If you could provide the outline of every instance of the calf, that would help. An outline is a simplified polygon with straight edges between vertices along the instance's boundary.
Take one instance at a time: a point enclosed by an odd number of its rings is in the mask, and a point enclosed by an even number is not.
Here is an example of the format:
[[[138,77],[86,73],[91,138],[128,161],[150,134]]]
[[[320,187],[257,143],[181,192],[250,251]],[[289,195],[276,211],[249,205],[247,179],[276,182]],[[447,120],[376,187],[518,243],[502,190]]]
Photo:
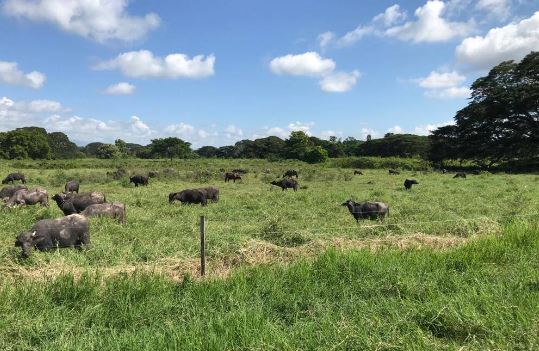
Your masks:
[[[362,171],[360,170],[354,170],[354,175],[363,175]]]
[[[410,190],[414,184],[420,184],[414,179],[406,179],[404,183],[404,186],[406,190]]]
[[[101,216],[110,217],[114,219],[117,219],[120,224],[125,224],[125,205],[116,201],[115,203],[110,204],[112,203],[94,204],[89,206],[83,211],[80,214],[86,217],[92,217]]]
[[[283,178],[287,177],[291,177],[296,176],[294,177],[299,178],[297,170],[290,169],[290,170],[285,171],[284,175],[283,173]]]
[[[31,189],[32,190],[23,189],[17,190],[9,199],[6,203],[6,207],[12,207],[18,205],[32,205],[39,204],[44,207],[48,207],[48,194],[46,190],[41,188]]]
[[[197,189],[187,189],[182,191],[174,193],[169,193],[169,203],[171,204],[175,201],[179,201],[183,204],[201,204],[201,206],[207,206],[207,199],[204,193]]]
[[[466,178],[466,173],[462,172],[458,172],[458,174],[457,172],[453,178]]]
[[[297,191],[298,187],[299,184],[298,184],[297,180],[290,178],[285,178],[287,179],[282,179],[277,181],[273,181],[269,184],[277,186],[282,188],[283,191],[288,189],[289,188],[293,188],[295,192]]]
[[[79,193],[79,182],[73,180],[66,183],[65,188],[65,192],[67,193],[72,192]]]
[[[22,257],[27,258],[34,247],[42,251],[54,248],[67,247],[75,247],[79,248],[83,245],[90,245],[90,237],[88,221],[84,216],[76,214],[56,219],[46,219],[38,221],[29,231],[23,232],[16,237],[15,247],[22,247]]]
[[[15,173],[12,173],[8,174],[4,180],[2,180],[2,184],[6,184],[10,183],[12,184],[15,182],[13,181],[20,180],[24,185],[26,182],[26,180],[25,175],[19,172]]]
[[[93,204],[102,204],[106,202],[105,194],[98,192],[93,192],[91,193],[75,194],[71,193],[67,194],[65,193],[61,193],[54,195],[52,199],[57,203],[58,207],[62,210],[65,215],[70,215],[75,213],[79,213],[86,209],[89,206]]]
[[[28,189],[26,185],[18,185],[14,186],[9,186],[3,187],[0,191],[0,200],[7,201],[12,197],[15,192],[22,189],[26,190]]]
[[[239,174],[227,172],[226,174],[225,172],[225,182],[228,182],[229,180],[233,180],[234,184],[236,180],[242,180],[241,176]]]
[[[400,173],[400,172],[394,169],[389,169],[388,172],[390,175],[399,175]]]
[[[137,187],[140,185],[148,186],[148,176],[136,175],[132,177],[130,177],[130,183],[134,183],[135,187]]]
[[[389,207],[387,204],[380,202],[373,202],[357,203],[351,200],[348,200],[341,205],[343,206],[347,206],[349,211],[358,223],[360,219],[383,219],[384,217],[389,215]]]

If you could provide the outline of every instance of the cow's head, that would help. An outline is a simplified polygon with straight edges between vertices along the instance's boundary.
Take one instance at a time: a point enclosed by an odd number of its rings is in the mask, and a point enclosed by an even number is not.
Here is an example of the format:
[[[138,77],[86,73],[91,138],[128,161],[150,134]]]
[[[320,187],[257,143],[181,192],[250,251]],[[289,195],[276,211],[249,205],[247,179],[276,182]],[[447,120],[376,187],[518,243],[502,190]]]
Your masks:
[[[22,247],[22,257],[25,258],[29,257],[30,252],[31,248],[35,246],[39,242],[44,239],[43,235],[37,233],[37,231],[26,231],[28,232],[23,232],[17,236],[15,244],[16,247]]]

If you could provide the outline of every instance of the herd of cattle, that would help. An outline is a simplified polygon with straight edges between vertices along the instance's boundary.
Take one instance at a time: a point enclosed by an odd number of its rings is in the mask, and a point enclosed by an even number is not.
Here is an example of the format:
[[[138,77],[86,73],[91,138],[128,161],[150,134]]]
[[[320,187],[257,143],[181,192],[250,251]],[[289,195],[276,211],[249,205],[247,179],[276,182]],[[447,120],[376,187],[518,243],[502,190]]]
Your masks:
[[[52,197],[65,216],[57,219],[46,219],[38,221],[31,229],[18,235],[14,246],[22,248],[22,256],[27,258],[32,248],[43,250],[61,247],[75,247],[79,248],[90,245],[88,217],[104,216],[114,218],[121,224],[125,224],[126,216],[126,208],[124,204],[118,202],[108,203],[104,194],[100,192],[79,193],[80,185],[78,181],[72,180],[65,184],[64,192],[56,194]],[[8,208],[25,205],[34,205],[49,206],[47,190],[42,188],[27,189],[26,178],[23,173],[11,173],[3,180],[1,184],[13,184],[0,189],[0,199],[5,203],[4,207]],[[219,189],[212,187],[187,189],[169,194],[168,199],[170,204],[178,201],[184,204],[199,204],[206,207],[208,201],[219,202]],[[348,199],[341,205],[347,207],[350,213],[358,223],[360,219],[382,219],[389,214],[389,206],[381,202],[370,202],[358,203]],[[270,182],[271,185],[280,187],[283,191],[289,189],[298,190],[298,172],[294,170],[287,170],[283,175],[282,179]],[[150,171],[147,176],[137,175],[130,177],[130,183],[134,183],[135,187],[149,185],[149,178],[159,177],[159,173],[155,171]],[[248,172],[244,169],[235,169],[230,172],[225,172],[224,178],[225,182],[241,180],[241,175]],[[420,184],[414,179],[405,179],[404,186],[406,190],[410,190],[413,184]],[[119,170],[106,175],[118,176],[120,172],[122,177],[128,175],[123,171]],[[466,174],[458,171],[453,178],[466,178]],[[387,172],[391,175],[400,175],[399,171],[391,169]],[[363,175],[363,171],[355,170],[353,175]],[[23,184],[14,185],[14,181],[19,181]]]

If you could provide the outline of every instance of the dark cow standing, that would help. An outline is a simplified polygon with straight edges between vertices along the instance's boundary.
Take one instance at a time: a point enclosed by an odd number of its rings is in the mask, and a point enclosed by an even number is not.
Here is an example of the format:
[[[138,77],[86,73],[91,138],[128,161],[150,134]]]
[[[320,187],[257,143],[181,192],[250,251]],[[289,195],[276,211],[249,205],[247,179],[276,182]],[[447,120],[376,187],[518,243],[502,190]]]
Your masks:
[[[73,180],[66,183],[65,188],[65,192],[67,193],[72,192],[79,193],[79,186],[80,188],[79,182]]]
[[[35,247],[41,251],[61,247],[75,247],[79,248],[83,245],[90,245],[90,237],[88,221],[84,216],[78,214],[75,214],[56,219],[46,219],[38,221],[29,231],[19,234],[14,245],[22,248],[22,257],[26,258],[29,256],[31,249]]]
[[[236,180],[242,180],[241,176],[239,174],[227,172],[226,174],[225,172],[225,182],[228,182],[229,180],[233,180],[234,184]]]
[[[360,170],[355,170],[354,173],[354,175],[363,175],[362,171]]]
[[[114,219],[117,219],[120,224],[125,224],[125,205],[118,202],[111,203],[95,204],[89,206],[83,211],[80,214],[86,217],[110,217]]]
[[[95,204],[102,204],[106,202],[105,195],[99,192],[93,192],[91,193],[75,194],[71,193],[67,194],[63,193],[56,194],[52,199],[55,200],[58,206],[63,212],[66,215],[83,212],[88,206]]]
[[[388,172],[390,175],[398,175],[401,173],[398,171],[393,169],[389,169]]]
[[[41,188],[31,189],[32,190],[23,189],[17,190],[9,199],[6,203],[6,207],[12,207],[18,205],[34,205],[39,204],[44,207],[48,207],[48,194],[46,190]]]
[[[286,178],[288,179],[282,179],[277,181],[273,181],[269,184],[277,186],[282,188],[283,191],[289,189],[287,188],[291,188],[295,190],[293,191],[297,191],[298,187],[299,184],[298,184],[297,180],[290,178]]]
[[[18,173],[13,173],[9,174],[6,177],[2,182],[2,184],[6,184],[10,183],[12,184],[15,182],[13,181],[19,180],[24,184],[26,183],[26,179],[24,175],[24,174],[17,172]]]
[[[148,179],[150,179],[146,176],[138,175],[134,175],[136,176],[130,177],[130,183],[134,183],[135,187],[137,187],[140,185],[148,186]]]
[[[15,186],[9,186],[3,187],[0,191],[0,200],[2,200],[6,201],[13,196],[14,193],[19,190],[26,190],[28,189],[26,185],[17,185]]]
[[[349,211],[358,223],[360,219],[381,219],[388,215],[389,215],[389,207],[387,204],[380,202],[373,202],[357,203],[351,200],[348,200],[341,205],[347,207]]]
[[[291,169],[284,172],[286,173],[283,174],[283,178],[287,177],[291,177],[296,176],[294,177],[299,178],[298,173],[296,170]]]
[[[183,204],[201,204],[201,206],[207,206],[207,199],[204,193],[197,189],[187,189],[182,191],[174,193],[169,193],[169,203],[171,204],[175,201],[179,201]]]
[[[194,189],[200,191],[203,193],[207,200],[211,200],[213,202],[218,202],[219,200],[219,189],[212,187],[205,187],[207,188],[202,188]]]
[[[414,184],[420,184],[414,179],[406,179],[404,183],[404,186],[406,190],[410,190]]]
[[[453,178],[466,178],[466,173],[462,172],[458,172],[458,174],[457,172]]]

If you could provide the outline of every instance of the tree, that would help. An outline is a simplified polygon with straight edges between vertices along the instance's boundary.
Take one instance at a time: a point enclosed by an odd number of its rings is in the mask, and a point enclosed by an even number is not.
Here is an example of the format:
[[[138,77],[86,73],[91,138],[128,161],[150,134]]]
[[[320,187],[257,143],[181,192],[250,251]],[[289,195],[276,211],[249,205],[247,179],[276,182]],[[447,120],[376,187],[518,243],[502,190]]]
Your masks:
[[[1,148],[5,157],[9,159],[23,159],[27,158],[36,159],[47,159],[51,157],[51,149],[48,143],[46,131],[42,128],[32,127],[26,127],[6,132],[2,138]]]
[[[195,151],[196,154],[201,157],[208,158],[213,158],[217,156],[218,149],[216,147],[212,146],[203,146]]]
[[[302,131],[292,131],[289,138],[285,140],[285,148],[286,158],[302,160],[311,145],[311,142],[308,135]]]
[[[104,144],[100,146],[99,146],[96,153],[96,157],[102,159],[111,159],[120,157],[120,153],[118,149],[115,145],[109,144]]]
[[[128,156],[129,151],[127,145],[127,143],[121,139],[117,139],[116,141],[115,139],[115,144],[114,144],[118,150],[120,157],[125,158]]]
[[[96,157],[97,155],[97,150],[98,150],[100,146],[105,145],[104,143],[98,142],[94,142],[86,145],[84,149],[84,153],[89,157]]]
[[[69,159],[76,158],[82,156],[76,144],[70,141],[67,135],[61,132],[53,132],[47,134],[48,143],[51,149],[52,158],[57,159]]]
[[[512,61],[503,62],[491,69],[487,76],[477,79],[472,85],[472,96],[469,104],[455,115],[455,126],[450,128],[441,128],[434,132],[431,138],[435,149],[431,151],[430,156],[432,160],[438,160],[442,157],[471,160],[480,165],[488,167],[498,163],[513,160],[539,160],[539,52],[532,52],[519,63]]]
[[[321,163],[326,161],[328,157],[328,153],[325,149],[320,146],[315,146],[311,148],[305,153],[304,160],[305,161],[312,164],[317,163]]]
[[[383,138],[375,139],[359,144],[355,154],[358,156],[378,156],[387,157],[391,156],[402,157],[426,157],[428,153],[430,142],[428,137],[409,134],[399,134],[387,133]]]
[[[152,157],[157,158],[189,158],[193,156],[191,148],[190,149],[191,144],[180,139],[175,137],[168,137],[166,138],[154,139],[149,146],[151,150]]]

